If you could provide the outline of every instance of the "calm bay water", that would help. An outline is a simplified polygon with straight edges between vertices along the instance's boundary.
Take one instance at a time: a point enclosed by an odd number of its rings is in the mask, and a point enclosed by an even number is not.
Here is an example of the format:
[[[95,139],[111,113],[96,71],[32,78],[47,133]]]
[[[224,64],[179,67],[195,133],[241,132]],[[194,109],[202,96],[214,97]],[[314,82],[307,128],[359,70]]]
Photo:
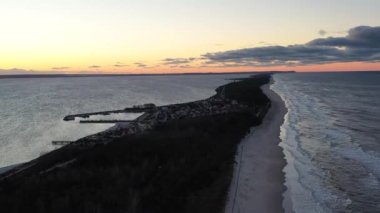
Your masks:
[[[74,140],[106,129],[112,126],[108,124],[79,124],[79,122],[66,122],[62,120],[65,115],[89,112],[120,109],[137,104],[152,103],[159,105],[191,101],[209,97],[214,94],[215,87],[227,83],[226,79],[247,76],[250,74],[237,74],[235,75],[212,75],[144,76],[109,77],[61,78],[35,78],[13,79],[0,79],[0,167],[6,166],[30,160],[54,148],[51,144],[51,140]],[[131,119],[137,115],[120,114],[105,118],[110,119]],[[101,117],[90,117],[95,120]]]
[[[338,73],[320,74],[314,73],[312,74],[280,74],[274,76],[275,82],[271,87],[285,100],[288,111],[281,133],[282,143],[288,164],[285,169],[288,192],[295,212],[380,212],[380,73]]]

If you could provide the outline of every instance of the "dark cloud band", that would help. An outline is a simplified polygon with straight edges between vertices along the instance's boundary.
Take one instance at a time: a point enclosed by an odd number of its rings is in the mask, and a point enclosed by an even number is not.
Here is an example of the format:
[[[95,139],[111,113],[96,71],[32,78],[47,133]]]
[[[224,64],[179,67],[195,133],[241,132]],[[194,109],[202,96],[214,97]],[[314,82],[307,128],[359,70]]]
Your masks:
[[[163,64],[168,65],[179,65],[188,64],[198,59],[196,58],[167,58],[163,60]]]
[[[305,44],[284,46],[272,46],[240,49],[213,53],[209,53],[202,55],[206,60],[206,64],[213,64],[231,66],[264,66],[287,65],[292,66],[299,65],[322,64],[340,62],[376,62],[380,61],[380,27],[359,26],[349,30],[347,36],[343,37],[332,37],[317,39],[311,41]]]
[[[147,68],[147,65],[143,63],[139,62],[135,62],[137,63],[134,63],[137,67],[142,68]]]

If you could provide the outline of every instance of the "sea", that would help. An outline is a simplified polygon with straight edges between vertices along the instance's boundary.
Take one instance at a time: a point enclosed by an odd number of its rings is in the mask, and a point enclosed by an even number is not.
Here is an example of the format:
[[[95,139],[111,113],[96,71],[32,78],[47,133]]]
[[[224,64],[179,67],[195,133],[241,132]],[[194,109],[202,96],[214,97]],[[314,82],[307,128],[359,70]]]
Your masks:
[[[113,124],[80,124],[78,119],[70,122],[63,121],[64,116],[73,114],[122,109],[136,105],[151,103],[161,105],[193,101],[207,98],[215,94],[215,88],[228,82],[232,79],[250,76],[252,74],[226,74],[224,75],[172,75],[150,76],[75,77],[47,78],[6,78],[0,79],[0,173],[2,168],[25,162],[38,157],[58,147],[52,145],[52,141],[72,141],[111,128]],[[135,118],[141,114],[112,114],[108,116],[92,116],[88,119],[128,120]]]
[[[290,212],[308,213],[321,212],[380,212],[380,72],[353,72],[351,73],[306,73],[276,74],[271,88],[282,97],[288,110],[284,123],[281,128],[281,141],[280,146],[283,148],[287,164],[284,170],[286,178],[285,184],[288,188],[284,195],[292,207]]]

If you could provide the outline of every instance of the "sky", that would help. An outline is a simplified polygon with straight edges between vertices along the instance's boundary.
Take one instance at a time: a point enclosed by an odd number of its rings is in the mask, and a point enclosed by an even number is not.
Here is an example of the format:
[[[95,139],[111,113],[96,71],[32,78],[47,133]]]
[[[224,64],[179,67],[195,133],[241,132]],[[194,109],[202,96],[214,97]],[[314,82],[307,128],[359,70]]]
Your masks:
[[[380,0],[183,0],[0,0],[0,74],[14,74],[34,72],[55,73],[139,73],[204,72],[261,71],[272,70],[322,71],[367,70],[380,70]]]

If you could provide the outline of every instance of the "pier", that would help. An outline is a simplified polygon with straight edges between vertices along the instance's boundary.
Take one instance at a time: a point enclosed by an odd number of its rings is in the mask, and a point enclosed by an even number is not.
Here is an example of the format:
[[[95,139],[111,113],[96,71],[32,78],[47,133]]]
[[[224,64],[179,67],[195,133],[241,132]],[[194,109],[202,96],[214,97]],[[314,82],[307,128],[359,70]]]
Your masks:
[[[52,141],[52,145],[56,145],[61,146],[67,145],[71,143],[73,143],[73,141]]]
[[[77,114],[69,115],[65,116],[63,120],[66,121],[71,121],[78,117],[79,118],[89,118],[90,116],[99,115],[106,115],[122,113],[142,113],[151,111],[155,108],[153,107],[135,107],[131,108],[126,108],[122,110],[104,111],[88,113]]]
[[[88,124],[97,123],[131,123],[136,121],[132,120],[81,120],[80,123],[85,123],[83,124],[90,123]]]

